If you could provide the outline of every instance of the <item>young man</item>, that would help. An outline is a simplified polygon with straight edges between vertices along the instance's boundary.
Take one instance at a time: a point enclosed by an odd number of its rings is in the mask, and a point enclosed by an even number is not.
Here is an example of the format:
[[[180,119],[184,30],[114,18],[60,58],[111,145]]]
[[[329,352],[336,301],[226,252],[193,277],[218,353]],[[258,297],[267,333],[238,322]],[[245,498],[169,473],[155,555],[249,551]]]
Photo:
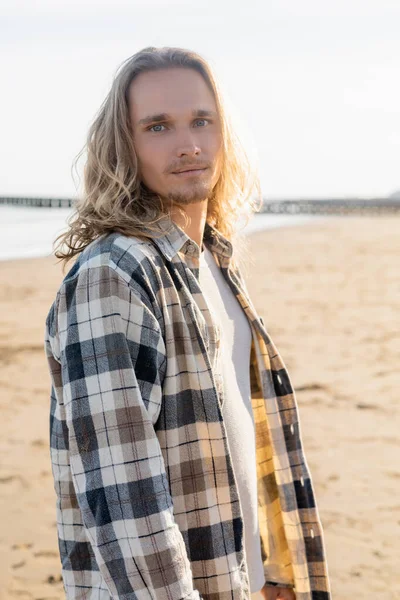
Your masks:
[[[232,241],[237,217],[245,208],[253,208],[252,191],[260,187],[230,125],[218,87],[208,64],[196,53],[176,48],[146,48],[124,62],[89,132],[83,194],[67,233],[59,237],[68,250],[55,253],[63,261],[78,256],[62,283],[46,320],[45,346],[51,377],[50,447],[57,504],[58,539],[66,598],[144,600],[246,600],[259,590],[264,599],[330,600],[330,591],[322,531],[309,472],[303,452],[296,401],[285,366],[250,299],[240,270]]]

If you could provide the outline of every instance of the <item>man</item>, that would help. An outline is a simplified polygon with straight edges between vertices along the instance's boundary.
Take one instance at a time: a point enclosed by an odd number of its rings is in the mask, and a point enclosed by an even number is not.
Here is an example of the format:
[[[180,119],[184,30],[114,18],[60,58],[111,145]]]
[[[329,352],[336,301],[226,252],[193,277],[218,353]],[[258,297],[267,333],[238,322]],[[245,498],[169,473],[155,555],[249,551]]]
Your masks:
[[[237,260],[232,241],[237,215],[252,206],[251,191],[259,188],[229,122],[215,79],[207,62],[194,52],[176,48],[147,48],[125,61],[89,131],[83,193],[67,233],[59,237],[68,250],[55,255],[66,261],[77,255],[77,260],[65,277],[47,316],[45,346],[52,381],[50,431],[51,458],[57,502],[58,539],[66,598],[186,600],[246,600],[259,590],[264,599],[330,600],[330,590],[321,526],[307,465],[303,454],[296,401],[286,369],[250,299]]]

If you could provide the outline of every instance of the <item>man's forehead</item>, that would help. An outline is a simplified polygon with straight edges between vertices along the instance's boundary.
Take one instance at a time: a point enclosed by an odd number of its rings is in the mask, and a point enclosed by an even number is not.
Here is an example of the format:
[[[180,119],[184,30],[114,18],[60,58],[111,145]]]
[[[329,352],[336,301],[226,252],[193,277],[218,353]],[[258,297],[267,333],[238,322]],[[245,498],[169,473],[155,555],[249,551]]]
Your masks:
[[[192,85],[207,86],[207,83],[202,74],[193,68],[185,67],[174,67],[168,68],[152,69],[138,73],[131,83],[131,86],[144,88],[146,87],[159,85],[168,86],[168,83],[173,88],[178,80],[186,82],[190,80]]]
[[[158,71],[151,71],[139,74],[131,84],[129,90],[129,103],[131,111],[138,120],[150,114],[168,114],[172,117],[180,115],[184,112],[189,115],[194,111],[202,111],[216,112],[216,103],[212,92],[201,75],[192,69],[165,69]]]

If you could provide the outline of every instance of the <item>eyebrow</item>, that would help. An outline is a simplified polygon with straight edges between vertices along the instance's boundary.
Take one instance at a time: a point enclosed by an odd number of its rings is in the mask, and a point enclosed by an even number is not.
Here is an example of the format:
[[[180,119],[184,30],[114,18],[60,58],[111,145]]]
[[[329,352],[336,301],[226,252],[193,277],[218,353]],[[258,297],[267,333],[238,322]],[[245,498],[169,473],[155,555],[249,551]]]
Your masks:
[[[172,119],[172,116],[166,113],[161,113],[153,115],[149,115],[139,120],[137,124],[140,125],[146,125],[151,123],[162,122],[167,121]],[[215,111],[204,109],[196,109],[192,111],[193,117],[212,117],[216,118],[217,114]]]

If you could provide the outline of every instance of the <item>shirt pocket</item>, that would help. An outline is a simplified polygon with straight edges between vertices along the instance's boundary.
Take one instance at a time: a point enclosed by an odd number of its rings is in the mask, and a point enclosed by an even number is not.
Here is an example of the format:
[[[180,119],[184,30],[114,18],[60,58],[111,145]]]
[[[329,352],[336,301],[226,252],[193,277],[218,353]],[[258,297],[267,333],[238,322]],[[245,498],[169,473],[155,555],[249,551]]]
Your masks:
[[[208,325],[206,320],[202,312],[194,301],[186,305],[186,309],[189,318],[187,320],[188,324],[194,324],[196,332],[200,337],[202,341],[207,352],[209,352],[210,348],[210,334]]]
[[[208,356],[210,365],[212,370],[215,370],[220,350],[221,342],[221,327],[218,321],[213,314],[208,304],[205,305],[202,311],[196,303],[191,303],[188,307],[190,318],[196,325],[204,344],[205,350]]]

